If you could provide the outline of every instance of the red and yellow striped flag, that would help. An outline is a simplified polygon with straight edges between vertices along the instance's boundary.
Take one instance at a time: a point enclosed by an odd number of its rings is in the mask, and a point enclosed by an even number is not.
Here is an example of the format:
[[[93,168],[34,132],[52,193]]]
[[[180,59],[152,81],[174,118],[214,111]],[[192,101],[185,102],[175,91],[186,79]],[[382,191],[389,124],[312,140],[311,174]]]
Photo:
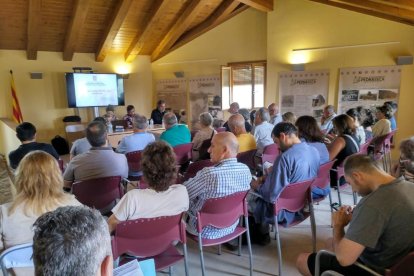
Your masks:
[[[22,113],[20,108],[17,96],[16,91],[12,70],[10,70],[11,78],[11,86],[12,102],[13,116],[13,120],[17,123],[22,123],[23,121]]]

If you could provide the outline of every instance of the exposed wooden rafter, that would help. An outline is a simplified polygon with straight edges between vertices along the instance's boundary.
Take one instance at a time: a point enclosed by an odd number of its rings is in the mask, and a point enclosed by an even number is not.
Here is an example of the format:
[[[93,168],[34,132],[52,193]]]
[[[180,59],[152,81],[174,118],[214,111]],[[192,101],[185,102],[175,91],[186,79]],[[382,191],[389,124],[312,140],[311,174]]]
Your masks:
[[[142,34],[137,34],[128,49],[125,54],[125,62],[132,62],[141,51],[144,46],[144,43],[148,40],[152,33],[156,31],[154,28],[158,22],[163,20],[163,16],[167,10],[172,1],[177,1],[175,0],[165,0],[161,1],[154,1],[154,6],[150,14],[145,22],[148,22]]]
[[[225,0],[221,4],[210,16],[207,20],[201,23],[187,32],[183,34],[180,38],[169,50],[165,55],[175,50],[196,38],[214,28],[243,11],[249,8],[249,6],[241,4],[239,1]]]
[[[66,36],[65,41],[63,53],[63,61],[71,61],[76,48],[76,44],[85,21],[88,11],[91,0],[75,0],[74,5],[73,12],[69,26]]]
[[[110,23],[107,28],[98,47],[98,49],[95,55],[96,57],[96,61],[101,62],[103,61],[110,50],[112,46],[114,40],[121,27],[130,8],[133,0],[119,0],[119,1],[113,13],[113,16]]]
[[[27,59],[32,60],[37,60],[37,53],[39,45],[41,30],[41,0],[30,0],[29,3],[28,14],[27,37]]]
[[[239,0],[240,2],[245,4],[253,8],[264,12],[268,12],[273,11],[273,0]]]
[[[204,6],[208,1],[206,0],[192,0],[186,8],[184,12],[180,15],[178,19],[165,36],[159,44],[158,46],[153,52],[151,56],[152,61],[156,60],[165,54],[170,48],[188,28],[193,21],[197,16]]]
[[[414,25],[414,8],[412,0],[383,1],[379,0],[367,0],[363,1],[353,0],[311,0],[311,1],[325,4],[349,10],[394,21],[410,25]]]

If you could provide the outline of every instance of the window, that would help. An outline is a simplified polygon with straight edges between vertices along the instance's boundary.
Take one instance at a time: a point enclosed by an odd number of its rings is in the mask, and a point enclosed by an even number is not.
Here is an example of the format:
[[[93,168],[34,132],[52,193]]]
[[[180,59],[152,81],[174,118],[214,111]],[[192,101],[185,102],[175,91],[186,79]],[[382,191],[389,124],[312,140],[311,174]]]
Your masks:
[[[258,107],[263,107],[264,103],[265,84],[266,66],[266,62],[244,62],[242,63],[234,63],[227,66],[222,66],[221,72],[222,90],[222,109],[228,109],[232,102],[238,102],[241,108],[245,108],[250,109]]]

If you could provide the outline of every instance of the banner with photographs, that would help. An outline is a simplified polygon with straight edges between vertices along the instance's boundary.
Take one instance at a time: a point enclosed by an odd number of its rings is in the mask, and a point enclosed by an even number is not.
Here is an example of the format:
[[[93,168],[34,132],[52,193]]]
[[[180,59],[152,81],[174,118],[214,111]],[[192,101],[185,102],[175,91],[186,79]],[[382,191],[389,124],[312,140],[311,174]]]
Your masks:
[[[186,110],[187,104],[186,86],[187,84],[186,79],[166,79],[162,80],[157,80],[156,83],[157,100],[165,100],[167,109],[168,110],[178,113],[182,110]]]
[[[365,108],[373,108],[382,105],[387,101],[398,101],[398,97],[400,86],[401,70],[401,66],[383,66],[381,67],[372,67],[344,68],[340,69],[339,87],[338,106],[338,113],[345,113],[348,109],[362,106]]]
[[[203,112],[210,112],[214,118],[223,120],[223,113],[221,109],[221,95],[220,76],[203,76],[189,79],[189,92],[191,115],[191,119],[189,125],[191,121],[192,130],[193,127],[198,128],[196,125],[198,121],[199,114]]]
[[[326,106],[329,87],[329,70],[318,70],[320,71],[284,72],[279,73],[279,91],[281,102],[281,113],[290,112],[294,113],[298,117],[304,115],[309,115],[314,116],[318,121],[323,113],[323,108]]]

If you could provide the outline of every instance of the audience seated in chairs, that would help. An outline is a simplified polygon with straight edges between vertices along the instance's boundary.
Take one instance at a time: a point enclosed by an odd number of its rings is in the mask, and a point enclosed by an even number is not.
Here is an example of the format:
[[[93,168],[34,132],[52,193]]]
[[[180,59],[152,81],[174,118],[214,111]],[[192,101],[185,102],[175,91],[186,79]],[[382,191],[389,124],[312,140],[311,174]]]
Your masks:
[[[199,153],[200,148],[205,140],[211,140],[213,136],[217,133],[217,131],[213,129],[212,125],[213,123],[213,118],[210,113],[206,112],[199,114],[199,120],[201,128],[195,135],[192,141],[193,145],[193,152],[192,157],[194,162],[200,159],[207,159],[203,156],[200,156]],[[204,151],[203,154],[204,156]]]
[[[352,108],[348,110],[347,110],[346,114],[351,117],[354,121],[354,122],[356,129],[355,135],[360,146],[361,145],[365,143],[366,143],[366,134],[364,128],[361,124],[361,116],[359,112],[358,112],[356,108]]]
[[[38,218],[34,225],[33,252],[33,258],[36,275],[97,275],[108,276],[113,275],[113,264],[111,246],[111,241],[107,225],[104,219],[98,211],[85,207],[61,207],[53,211],[45,214]]]
[[[270,175],[260,177],[251,183],[251,187],[257,192],[258,196],[252,196],[249,200],[249,208],[254,214],[254,218],[257,225],[252,233],[252,241],[265,245],[270,242],[268,225],[273,223],[273,204],[285,186],[289,184],[311,179],[316,177],[319,169],[320,159],[318,151],[313,147],[301,141],[297,135],[297,129],[293,124],[283,122],[276,125],[273,131],[273,136],[275,141],[279,146],[282,154],[278,156],[271,171]],[[295,216],[301,213],[292,213],[285,211],[281,211],[278,216],[278,222],[288,224],[295,220]],[[253,236],[256,232],[256,237]]]
[[[333,137],[333,141],[328,145],[329,156],[330,160],[337,159],[332,169],[335,169],[344,162],[347,157],[358,152],[359,152],[359,145],[357,139],[355,135],[356,131],[355,123],[351,117],[345,114],[337,115],[333,120],[333,129],[337,135]],[[331,171],[331,175],[330,179],[331,183],[331,187],[337,187],[337,175],[335,171]]]
[[[330,159],[329,158],[329,153],[327,148],[324,142],[324,135],[320,129],[315,118],[311,116],[302,116],[297,119],[296,124],[297,129],[298,127],[298,135],[302,142],[305,142],[316,149],[319,153],[320,159],[320,165],[327,163]],[[328,195],[330,187],[329,186],[325,189],[321,189],[315,186],[312,190],[312,198],[324,197]]]
[[[334,106],[330,105],[328,105],[324,108],[323,113],[323,114],[321,118],[321,130],[326,134],[328,134],[332,131],[333,127],[333,119],[338,115],[335,113],[335,109]]]
[[[282,115],[279,111],[279,105],[276,103],[271,103],[267,108],[269,112],[270,118],[269,124],[270,123],[274,125],[274,126],[279,123],[283,121]]]
[[[191,142],[191,135],[190,131],[186,125],[178,124],[177,118],[175,114],[171,112],[168,113],[166,113],[163,117],[163,121],[166,129],[161,135],[159,139],[166,142],[172,146],[173,147],[178,146],[176,145],[186,144]]]
[[[400,147],[400,157],[399,162],[393,169],[393,175],[396,177],[400,177],[400,176],[404,177],[406,181],[414,182],[414,136],[409,138],[402,141],[401,140]]]
[[[140,151],[144,149],[147,145],[155,141],[155,138],[153,134],[146,131],[148,126],[148,122],[146,117],[141,115],[137,114],[133,116],[133,134],[123,137],[118,146],[116,150],[118,153],[122,153],[124,154],[135,151]],[[130,170],[128,174],[130,176],[141,176],[143,172],[135,172]]]
[[[83,137],[74,141],[70,151],[70,159],[71,159],[76,156],[86,152],[89,151],[92,146],[91,145],[87,139],[87,137]],[[102,117],[97,117],[92,121],[98,122],[102,122],[100,123],[106,124],[106,122],[104,118]],[[109,145],[107,146],[112,146],[110,145]]]
[[[256,149],[256,142],[252,134],[248,133],[245,128],[245,121],[242,115],[238,114],[234,114],[229,118],[228,123],[230,130],[236,137],[238,141],[239,147],[239,153],[240,153],[251,150]]]
[[[371,127],[373,136],[374,138],[376,137],[383,136],[391,132],[391,124],[390,120],[393,116],[391,107],[388,105],[382,105],[384,106],[377,107],[376,114],[377,122]]]
[[[400,178],[395,178],[378,167],[370,157],[361,155],[355,155],[348,158],[345,162],[345,173],[347,181],[357,193],[363,197],[355,208],[348,206],[341,207],[333,216],[333,236],[332,245],[336,256],[326,256],[321,259],[321,272],[328,270],[333,270],[346,275],[366,275],[363,270],[353,264],[358,261],[383,274],[385,269],[389,268],[404,257],[410,252],[414,250],[414,221],[410,218],[414,217],[414,185]],[[315,254],[303,253],[297,259],[298,270],[304,275],[312,275],[315,265]],[[346,234],[344,229],[349,224]]]
[[[116,225],[122,221],[131,220],[142,218],[151,218],[155,217],[176,215],[188,210],[189,202],[187,191],[183,185],[179,184],[174,184],[177,176],[177,172],[175,156],[171,147],[163,141],[159,141],[150,144],[143,150],[141,166],[145,182],[149,185],[149,189],[135,189],[128,192],[112,210],[113,213],[108,220],[109,228],[111,232],[115,229]]]
[[[63,182],[62,175],[57,162],[50,154],[42,151],[34,151],[27,154],[21,161],[15,173],[15,182],[17,189],[17,194],[14,201],[4,204],[0,206],[1,225],[0,240],[0,251],[16,245],[31,242],[33,235],[32,225],[37,218],[45,212],[52,211],[61,206],[72,205],[81,205],[74,196],[63,192]]]
[[[271,144],[273,144],[273,140],[271,136],[272,131],[274,127],[274,125],[269,123],[270,117],[269,113],[267,109],[263,107],[263,108],[258,109],[256,113],[255,114],[255,118],[254,123],[255,125],[253,134],[256,141],[257,149],[257,154],[260,155],[262,154],[265,147]]]
[[[189,218],[187,231],[197,236],[196,226],[197,218],[196,214],[200,210],[207,199],[221,197],[233,194],[237,192],[249,190],[250,186],[251,176],[249,168],[245,165],[238,162],[236,158],[238,147],[238,143],[236,138],[231,132],[223,132],[215,135],[212,140],[211,146],[209,150],[211,157],[211,161],[216,165],[212,167],[207,167],[198,172],[195,177],[183,183],[186,187],[190,198],[190,207],[188,212]],[[218,229],[212,226],[205,227],[202,233],[202,238],[211,239],[219,238],[233,232],[239,222],[235,222],[232,226],[222,229]]]
[[[109,176],[114,176],[118,175],[124,178],[128,177],[128,164],[125,155],[113,152],[112,148],[108,147],[106,126],[100,122],[91,122],[86,129],[86,135],[88,140],[92,147],[89,151],[72,159],[69,163],[64,173],[65,187],[70,188],[73,182]]]
[[[41,143],[36,142],[36,129],[34,125],[28,122],[23,122],[16,127],[16,137],[20,140],[21,144],[17,149],[9,153],[10,168],[16,169],[20,162],[24,157],[27,154],[32,151],[39,150],[44,151],[50,154],[57,160],[59,159],[59,155],[53,147],[53,146],[49,144]]]

